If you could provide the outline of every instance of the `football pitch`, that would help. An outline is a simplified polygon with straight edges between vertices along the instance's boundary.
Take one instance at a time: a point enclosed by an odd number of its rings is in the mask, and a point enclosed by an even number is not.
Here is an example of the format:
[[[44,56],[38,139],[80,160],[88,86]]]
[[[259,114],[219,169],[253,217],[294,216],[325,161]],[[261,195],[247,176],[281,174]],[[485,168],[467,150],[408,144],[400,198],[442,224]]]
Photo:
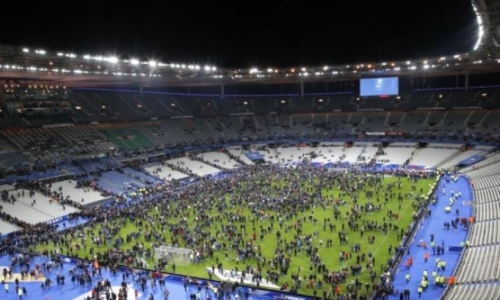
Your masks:
[[[259,269],[262,277],[280,286],[287,283],[289,288],[294,287],[295,278],[300,278],[301,284],[297,291],[301,294],[321,296],[323,291],[332,287],[331,283],[326,283],[324,279],[333,272],[346,270],[349,275],[340,285],[342,293],[351,288],[357,278],[361,284],[358,295],[368,295],[372,292],[369,268],[375,273],[375,283],[379,280],[383,267],[394,254],[395,249],[400,243],[402,230],[406,231],[411,222],[416,206],[425,199],[435,178],[414,180],[404,177],[387,176],[379,178],[379,184],[374,184],[371,175],[345,175],[341,182],[327,181],[318,177],[294,174],[284,177],[243,181],[233,184],[233,190],[199,191],[193,196],[197,201],[184,197],[149,207],[133,216],[110,220],[105,223],[87,225],[73,234],[65,233],[65,245],[46,244],[36,246],[37,251],[58,249],[60,254],[89,260],[108,251],[126,251],[133,259],[132,266],[154,269],[158,264],[158,259],[154,257],[154,246],[176,244],[180,247],[188,247],[184,234],[190,232],[189,245],[195,244],[204,254],[200,261],[185,265],[179,264],[175,265],[175,273],[196,277],[209,278],[207,269],[220,263],[226,271],[236,268],[241,271],[249,267]],[[302,199],[301,204],[287,205],[288,200],[283,194]],[[258,204],[265,199],[280,199],[274,202],[283,205],[265,206]],[[360,273],[354,276],[350,267],[358,264],[357,255],[366,257],[359,260]],[[254,249],[253,255],[242,258],[241,249]],[[161,271],[174,273],[171,262]],[[286,260],[287,269],[283,270],[277,260]],[[339,259],[343,251],[349,253],[348,259]],[[211,256],[207,254],[214,244],[218,245]],[[277,282],[267,275],[277,273]],[[369,266],[370,255],[375,258],[374,264]],[[116,240],[120,238],[124,239],[117,248]],[[340,235],[348,238],[341,244]],[[358,243],[359,251],[352,250]],[[385,222],[388,230],[382,230]],[[314,264],[312,258],[318,256]]]

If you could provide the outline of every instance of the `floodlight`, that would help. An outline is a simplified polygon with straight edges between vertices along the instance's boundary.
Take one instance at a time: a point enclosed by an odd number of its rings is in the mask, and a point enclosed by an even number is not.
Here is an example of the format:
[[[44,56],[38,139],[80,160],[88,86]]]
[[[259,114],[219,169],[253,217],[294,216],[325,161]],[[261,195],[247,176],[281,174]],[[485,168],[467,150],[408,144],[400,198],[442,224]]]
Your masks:
[[[138,59],[134,59],[134,58],[130,60],[130,64],[135,65],[139,65],[139,63],[140,63]]]
[[[118,58],[113,56],[114,57],[107,57],[106,60],[107,61],[111,63],[118,63],[119,59],[118,61]]]
[[[87,60],[91,59],[91,56],[89,55],[84,55],[83,58]]]
[[[155,61],[149,61],[149,63],[148,63],[150,67],[156,67],[157,66],[157,62]]]
[[[211,69],[211,67],[207,65],[207,66],[204,67],[205,71],[210,71]]]
[[[21,50],[25,53],[29,53],[29,49],[28,48],[24,48]]]

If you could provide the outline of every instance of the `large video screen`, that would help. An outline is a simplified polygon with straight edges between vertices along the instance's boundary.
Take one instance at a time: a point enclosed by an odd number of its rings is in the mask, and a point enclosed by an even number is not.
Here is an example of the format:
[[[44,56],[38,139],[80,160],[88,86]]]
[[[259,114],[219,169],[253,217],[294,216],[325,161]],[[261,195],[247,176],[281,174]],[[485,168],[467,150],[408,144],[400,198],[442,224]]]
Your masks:
[[[399,77],[384,77],[382,78],[368,78],[360,80],[360,97],[379,96],[384,96],[399,95]]]

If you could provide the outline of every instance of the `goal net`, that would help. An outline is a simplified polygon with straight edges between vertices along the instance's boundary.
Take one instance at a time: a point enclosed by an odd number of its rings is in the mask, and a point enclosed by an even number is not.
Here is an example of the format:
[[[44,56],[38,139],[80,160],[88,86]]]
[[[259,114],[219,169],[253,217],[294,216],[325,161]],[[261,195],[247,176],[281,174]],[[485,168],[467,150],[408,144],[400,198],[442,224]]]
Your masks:
[[[155,253],[155,257],[158,261],[162,261],[169,264],[175,263],[177,265],[188,265],[192,263],[194,259],[194,251],[190,249],[186,248],[182,248],[169,246],[159,246],[154,249]]]

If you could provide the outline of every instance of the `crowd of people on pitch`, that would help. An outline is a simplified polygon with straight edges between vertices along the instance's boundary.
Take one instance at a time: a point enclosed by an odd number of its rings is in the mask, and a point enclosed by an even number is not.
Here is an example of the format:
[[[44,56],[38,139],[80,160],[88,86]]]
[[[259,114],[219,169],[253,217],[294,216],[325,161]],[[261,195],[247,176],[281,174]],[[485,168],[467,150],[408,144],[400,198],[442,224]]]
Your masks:
[[[411,180],[412,192],[404,195],[401,191],[403,185],[402,176],[395,183],[384,184],[382,174],[355,174],[343,172],[334,172],[304,164],[295,168],[282,168],[278,166],[249,166],[228,172],[230,176],[217,180],[201,179],[187,188],[157,187],[143,190],[133,201],[118,203],[113,206],[99,206],[83,209],[71,218],[84,217],[89,220],[85,226],[72,228],[59,232],[52,224],[39,227],[23,224],[23,231],[12,234],[0,241],[0,252],[14,255],[18,250],[39,244],[44,245],[53,244],[56,253],[80,257],[83,249],[89,262],[94,257],[103,264],[115,268],[119,265],[145,267],[144,261],[138,257],[152,257],[155,247],[165,244],[193,249],[199,259],[214,258],[217,264],[241,264],[248,273],[261,276],[270,270],[290,280],[281,289],[295,293],[301,288],[310,288],[315,295],[326,291],[328,295],[345,296],[351,299],[364,298],[360,292],[367,283],[370,287],[369,292],[386,293],[391,292],[390,285],[379,281],[387,276],[391,262],[381,262],[379,271],[376,267],[375,259],[370,250],[351,242],[359,238],[374,239],[375,234],[396,234],[400,237],[404,236],[404,230],[398,227],[398,214],[388,211],[381,221],[366,221],[367,217],[376,212],[375,207],[383,208],[391,201],[401,204],[405,201],[411,201],[413,209],[418,210],[426,200],[422,191],[415,190],[417,180],[430,175],[419,173],[404,174]],[[338,268],[328,267],[323,253],[323,240],[333,239],[337,235],[338,239],[332,243],[351,245],[351,251],[344,251],[341,258],[349,266]],[[265,256],[259,246],[259,241],[271,237],[275,240],[273,256]],[[290,267],[294,258],[300,255],[308,257],[310,265],[302,269],[294,269]],[[134,235],[121,237],[120,228],[132,223],[138,230]],[[314,214],[314,209],[331,210],[331,218],[318,219]],[[363,273],[369,274],[372,282],[362,283],[356,277]],[[338,191],[338,197],[323,193],[324,189]],[[305,224],[315,226],[315,232],[304,232]],[[156,262],[154,269],[164,271]],[[357,231],[360,237],[348,237]],[[340,288],[343,283],[347,286],[345,292]],[[134,247],[121,248],[125,243]],[[367,201],[361,201],[360,195],[364,195]],[[139,236],[148,242],[139,241]],[[229,253],[234,253],[235,257],[230,257]]]

